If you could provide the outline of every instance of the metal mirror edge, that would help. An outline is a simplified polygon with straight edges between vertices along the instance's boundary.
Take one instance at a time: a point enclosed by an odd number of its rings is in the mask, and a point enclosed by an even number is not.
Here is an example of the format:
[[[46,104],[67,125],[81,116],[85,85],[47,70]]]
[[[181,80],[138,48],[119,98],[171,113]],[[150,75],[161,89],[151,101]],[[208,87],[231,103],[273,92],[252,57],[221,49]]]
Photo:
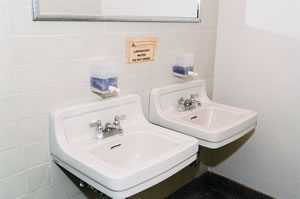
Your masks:
[[[200,23],[201,21],[201,0],[197,0],[197,17],[145,17],[137,16],[131,17],[111,16],[107,17],[103,16],[71,15],[50,15],[42,14],[40,13],[40,9],[39,0],[32,0],[32,13],[33,21],[85,21],[98,22],[96,21],[103,22],[163,22],[184,23]]]

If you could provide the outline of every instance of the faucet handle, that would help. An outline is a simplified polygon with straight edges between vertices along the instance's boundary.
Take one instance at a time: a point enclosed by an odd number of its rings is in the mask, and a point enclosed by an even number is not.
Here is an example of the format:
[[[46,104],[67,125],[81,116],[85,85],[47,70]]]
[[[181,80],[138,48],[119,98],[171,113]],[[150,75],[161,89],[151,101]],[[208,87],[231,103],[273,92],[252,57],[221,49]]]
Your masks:
[[[89,127],[90,125],[90,128],[96,127],[100,127],[102,124],[101,120],[93,120],[91,121]]]
[[[191,94],[191,100],[194,101],[192,102],[196,104],[196,106],[201,106],[201,102],[197,100],[195,100],[195,97],[199,97],[199,94]]]
[[[115,120],[114,124],[119,124],[120,122],[120,120],[125,120],[127,116],[125,115],[118,115],[120,116],[115,116]]]
[[[120,116],[115,116],[115,120],[117,121],[121,120],[125,120],[127,116],[125,115],[118,115]]]
[[[199,94],[191,94],[191,99],[198,98],[199,96]]]
[[[182,97],[178,99],[178,103],[179,105],[183,105],[185,100],[184,99],[183,97]]]

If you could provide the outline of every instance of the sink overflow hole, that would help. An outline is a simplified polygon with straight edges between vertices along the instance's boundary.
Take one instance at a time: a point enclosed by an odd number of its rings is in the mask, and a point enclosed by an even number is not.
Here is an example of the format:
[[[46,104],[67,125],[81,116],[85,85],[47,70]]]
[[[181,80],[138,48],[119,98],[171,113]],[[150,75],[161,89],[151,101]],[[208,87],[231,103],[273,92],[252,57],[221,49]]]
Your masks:
[[[197,119],[197,116],[193,116],[195,117],[191,117],[191,120]]]
[[[121,145],[122,144],[119,144],[115,145],[110,148],[111,150],[117,147],[120,147]]]

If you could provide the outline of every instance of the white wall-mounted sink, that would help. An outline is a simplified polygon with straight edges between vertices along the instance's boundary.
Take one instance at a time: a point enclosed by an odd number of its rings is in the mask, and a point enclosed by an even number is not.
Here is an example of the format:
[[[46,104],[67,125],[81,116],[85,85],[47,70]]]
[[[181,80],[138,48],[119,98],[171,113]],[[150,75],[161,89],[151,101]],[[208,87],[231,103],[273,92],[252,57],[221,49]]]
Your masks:
[[[80,105],[55,111],[51,113],[51,128],[50,139],[51,153],[54,161],[84,181],[102,192],[115,199],[123,199],[135,194],[160,182],[187,166],[195,160],[198,147],[197,139],[166,129],[154,125],[145,120],[144,116],[141,109],[140,98],[136,95],[129,95],[118,98],[115,98],[98,102]],[[102,120],[103,125],[107,122],[112,122],[115,115],[126,115],[127,119],[121,122],[124,131],[122,134],[116,135],[102,139],[95,139],[95,129],[89,127],[90,121],[95,120]]]
[[[243,136],[255,128],[257,120],[257,113],[253,111],[237,108],[212,102],[207,96],[206,92],[205,81],[201,80],[195,80],[188,82],[174,84],[158,88],[152,89],[150,99],[150,103],[149,118],[152,123],[192,136],[198,139],[200,145],[213,149],[218,148],[230,143]],[[189,98],[191,94],[198,94],[197,100],[201,102],[201,105],[194,109],[182,112],[178,111],[178,99],[182,97]]]

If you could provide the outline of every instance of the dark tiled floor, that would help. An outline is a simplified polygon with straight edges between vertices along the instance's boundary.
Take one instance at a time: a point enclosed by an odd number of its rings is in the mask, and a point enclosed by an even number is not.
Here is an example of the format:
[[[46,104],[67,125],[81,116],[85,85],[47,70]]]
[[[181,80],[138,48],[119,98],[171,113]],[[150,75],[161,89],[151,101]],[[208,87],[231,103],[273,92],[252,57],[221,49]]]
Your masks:
[[[207,172],[207,173],[177,191],[166,199],[272,199],[272,197],[263,194],[255,191],[228,179],[212,173]]]

